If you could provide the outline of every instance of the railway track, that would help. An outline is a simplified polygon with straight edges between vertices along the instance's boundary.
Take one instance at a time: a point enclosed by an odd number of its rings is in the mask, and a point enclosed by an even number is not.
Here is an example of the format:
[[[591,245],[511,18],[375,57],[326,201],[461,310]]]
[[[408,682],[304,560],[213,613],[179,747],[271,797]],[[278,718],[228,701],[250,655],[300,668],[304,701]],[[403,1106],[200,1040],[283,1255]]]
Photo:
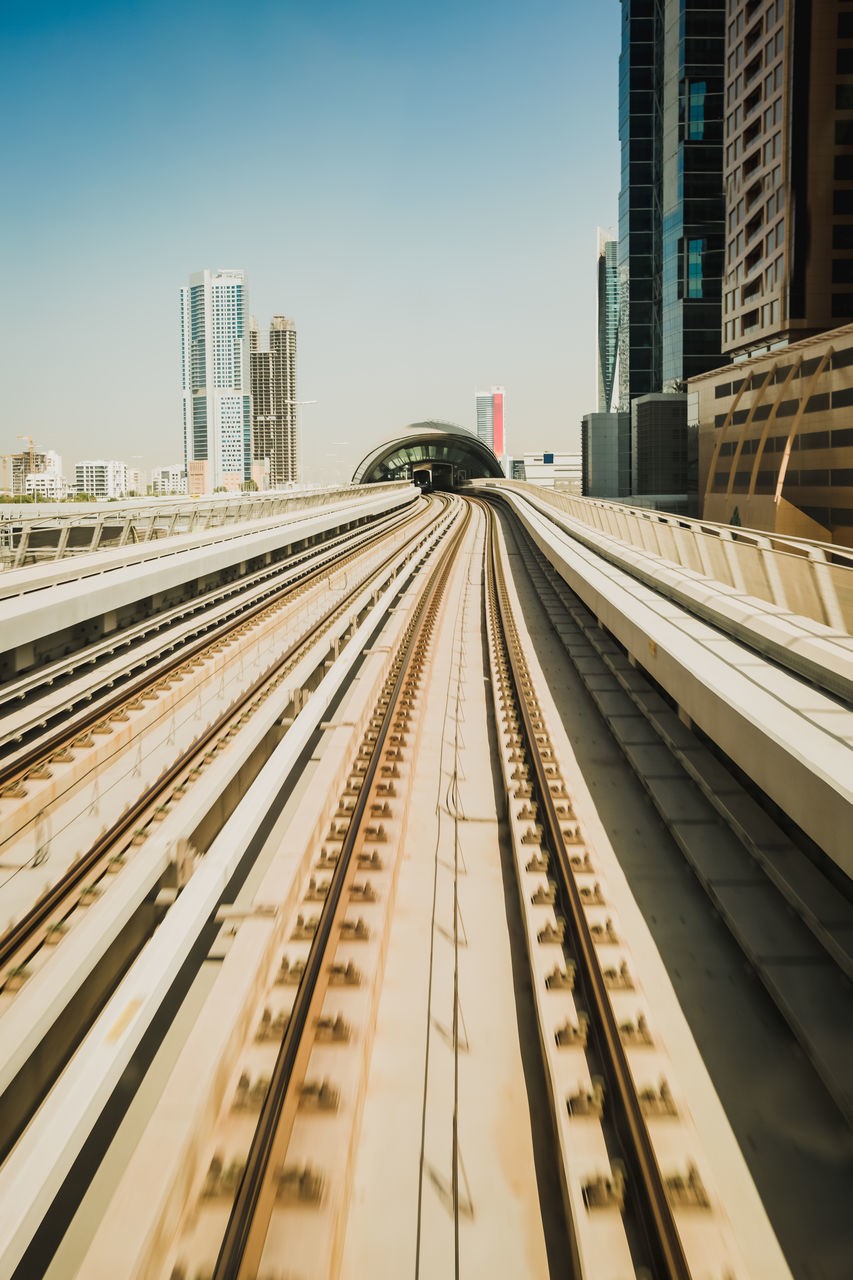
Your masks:
[[[530,542],[498,520],[492,501],[451,499],[443,534],[413,538],[412,588],[388,587],[383,635],[371,643],[359,678],[330,721],[286,813],[258,844],[245,894],[219,898],[218,933],[207,958],[215,967],[214,990],[190,1030],[137,1164],[150,1173],[154,1151],[163,1194],[145,1197],[150,1219],[134,1240],[134,1274],[184,1280],[241,1280],[278,1273],[361,1274],[358,1250],[344,1258],[348,1220],[362,1209],[354,1171],[375,1033],[401,862],[421,860],[427,824],[417,792],[409,822],[410,789],[432,771],[436,740],[446,743],[447,723],[423,719],[440,619],[463,560],[472,604],[467,626],[476,636],[476,715],[464,713],[464,682],[473,676],[458,635],[437,653],[457,660],[454,788],[463,723],[487,783],[466,815],[439,759],[436,772],[453,821],[479,823],[476,851],[492,839],[491,858],[517,883],[536,1021],[526,1013],[528,1098],[544,1081],[547,1143],[539,1135],[534,1196],[562,1201],[567,1229],[545,1225],[551,1269],[579,1280],[626,1274],[670,1280],[747,1274],[727,1213],[718,1148],[708,1157],[708,1115],[697,1125],[690,1114],[704,1086],[688,1076],[682,1047],[671,1047],[671,1008],[656,989],[606,843],[597,849],[578,816],[569,785],[577,776],[559,725],[550,733],[551,697],[543,687],[509,557],[516,548],[559,636],[573,623],[570,656],[597,628]],[[446,1114],[448,1075],[423,1086],[423,1115],[430,1100],[431,1139],[452,1115],[450,1176],[421,1155],[421,1178],[430,1189],[428,1232],[454,1218],[456,1267],[435,1274],[464,1274],[476,1255],[472,1239],[489,1222],[488,1181],[473,1159],[460,1171],[459,1126],[471,1152],[471,1081],[491,1087],[496,1042],[474,1018],[463,1031],[463,1088],[459,1091],[460,954],[463,983],[495,962],[494,928],[503,927],[504,896],[486,931],[468,909],[480,887],[467,860],[460,925],[458,834],[455,827],[450,930],[433,902],[431,947],[438,931],[453,948],[453,962],[442,952],[442,977],[453,971],[453,1013],[446,1026],[427,1012],[427,1046],[453,1054],[456,1093]],[[46,913],[17,953],[0,953],[6,972],[28,962],[86,892],[130,856],[139,830],[170,806],[340,613],[339,600],[278,658],[87,854],[65,896],[38,904]],[[484,761],[492,699],[507,816]],[[129,1248],[118,1211],[112,1225],[105,1215],[94,1250],[103,1269],[110,1248]],[[636,692],[638,675],[607,642],[594,653],[609,673]],[[387,1057],[372,1077],[373,1103],[401,1118],[387,1097]],[[65,1075],[28,1133],[62,1104]],[[500,1138],[490,1129],[496,1163],[509,1149],[499,1107]],[[136,1179],[127,1177],[121,1205],[132,1210]],[[403,928],[411,928],[410,898],[401,901]],[[480,562],[485,646],[479,640]],[[131,986],[122,983],[111,1003],[119,1009]],[[379,566],[377,578],[400,556],[399,548]],[[397,1180],[381,1168],[389,1192],[397,1195]],[[396,1126],[386,1140],[405,1152]],[[528,1068],[541,1052],[542,1079]],[[170,1149],[169,1114],[180,1132]],[[179,921],[189,893],[168,919]],[[478,943],[477,968],[466,960]]]
[[[120,864],[134,845],[144,840],[144,824],[178,800],[206,764],[250,716],[254,708],[283,681],[303,653],[307,651],[347,607],[347,598],[335,601],[296,642],[289,646],[238,698],[199,735],[188,752],[183,753],[68,869],[0,939],[0,971],[4,971],[4,985],[16,980],[29,961],[80,900],[81,893],[96,894],[98,880]],[[195,646],[169,666],[172,679],[178,675],[182,666],[198,662],[206,652],[223,643],[223,635]],[[328,562],[285,591],[285,600],[292,599],[293,592],[327,576],[330,567]],[[79,728],[53,746],[49,757],[45,749],[38,759],[50,761],[57,752],[69,753],[80,735]],[[378,565],[372,576],[379,582],[401,553],[398,547]],[[115,716],[139,697],[139,691],[124,690],[111,714]],[[258,606],[256,618],[282,606],[282,602]],[[229,633],[248,625],[250,619],[244,616],[230,624]],[[337,568],[351,561],[356,553],[348,552],[336,558]],[[156,674],[159,687],[169,678],[161,671]],[[98,709],[97,724],[104,724],[104,708]],[[426,535],[420,531],[412,541],[416,547]]]
[[[141,695],[154,681],[166,679],[190,661],[202,660],[212,647],[225,641],[238,628],[264,620],[328,574],[343,571],[373,543],[396,532],[402,532],[420,514],[416,511],[384,519],[355,534],[350,531],[271,569],[264,569],[243,582],[205,594],[201,606],[206,611],[224,596],[238,591],[240,596],[224,614],[175,639],[166,634],[157,652],[140,660],[138,668],[130,661],[126,672],[94,690],[87,689],[83,697],[87,705],[80,709],[80,694],[70,689],[68,701],[52,700],[49,709],[33,714],[32,704],[39,690],[93,662],[85,652],[21,681],[23,692],[18,693],[16,685],[2,691],[5,720],[0,720],[0,753],[11,757],[0,763],[0,798],[16,795],[31,771],[49,764],[52,756],[120,712],[122,707]],[[200,606],[195,602],[169,610],[163,617],[132,629],[132,637],[114,636],[108,643],[111,652],[181,619]],[[26,699],[28,720],[27,728],[9,726],[12,703]],[[41,730],[38,740],[22,747],[20,741]],[[105,648],[104,641],[95,647],[99,652]]]
[[[258,1274],[271,1212],[283,1182],[295,1182],[297,1194],[308,1201],[316,1191],[316,1176],[304,1168],[294,1177],[284,1163],[311,1044],[317,1028],[336,948],[344,931],[356,870],[381,859],[374,846],[378,833],[376,816],[384,813],[408,745],[407,740],[421,676],[454,559],[472,519],[469,509],[437,562],[397,650],[351,778],[345,821],[336,827],[342,843],[323,859],[331,874],[292,1005],[214,1270],[214,1280],[245,1280]]]
[[[510,805],[521,802],[533,870],[549,876],[544,896],[560,904],[555,932],[566,958],[553,977],[555,987],[572,980],[582,999],[584,1017],[574,1025],[575,1038],[594,1050],[594,1066],[604,1079],[585,1100],[581,1094],[574,1102],[579,1114],[585,1105],[593,1116],[601,1117],[606,1103],[610,1146],[615,1137],[625,1172],[616,1164],[613,1178],[587,1182],[583,1190],[586,1209],[592,1213],[601,1202],[610,1207],[630,1206],[629,1240],[635,1266],[647,1266],[655,1276],[675,1280],[689,1280],[690,1271],[671,1203],[623,1041],[627,1033],[620,1023],[608,985],[607,967],[600,958],[601,930],[594,934],[589,915],[599,904],[577,873],[578,864],[587,871],[588,862],[578,860],[579,835],[571,804],[551,744],[524,655],[507,590],[494,512],[485,506],[488,521],[486,555],[486,610],[496,709],[505,753],[512,759]],[[576,1276],[586,1275],[576,1223],[570,1225],[575,1254],[573,1261]]]
[[[770,818],[733,774],[727,774],[710,750],[690,735],[677,715],[571,591],[526,532],[514,523],[514,533],[524,551],[524,562],[551,625],[595,702],[610,709],[604,713],[619,745],[703,889],[788,1026],[848,1126],[853,1124],[853,1094],[849,1066],[853,1052],[853,945],[853,903]],[[642,745],[665,750],[672,764],[664,771],[668,786],[659,786],[643,769]],[[613,697],[619,695],[633,714],[627,738],[614,729]],[[711,850],[703,834],[712,824],[718,829]],[[692,822],[683,822],[685,796],[690,796]]]

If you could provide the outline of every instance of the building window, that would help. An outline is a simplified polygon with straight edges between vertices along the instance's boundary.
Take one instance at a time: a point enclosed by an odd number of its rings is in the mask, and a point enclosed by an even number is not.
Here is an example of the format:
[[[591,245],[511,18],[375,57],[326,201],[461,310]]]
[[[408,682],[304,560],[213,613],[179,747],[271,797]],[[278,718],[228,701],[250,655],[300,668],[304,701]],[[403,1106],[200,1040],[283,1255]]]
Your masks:
[[[687,96],[687,140],[704,140],[705,113],[705,101],[707,90],[707,83],[703,81],[689,82]]]
[[[705,239],[689,239],[687,243],[686,268],[686,298],[703,298],[703,254],[705,247]]]
[[[832,316],[835,318],[849,318],[853,317],[853,293],[832,293]]]

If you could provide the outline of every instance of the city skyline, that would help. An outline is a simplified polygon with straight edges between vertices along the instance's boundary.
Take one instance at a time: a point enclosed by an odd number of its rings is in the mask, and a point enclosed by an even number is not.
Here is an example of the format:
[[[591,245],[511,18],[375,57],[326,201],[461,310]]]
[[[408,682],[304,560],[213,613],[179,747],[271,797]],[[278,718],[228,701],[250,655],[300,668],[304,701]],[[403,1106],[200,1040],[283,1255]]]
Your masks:
[[[522,15],[506,4],[400,11],[383,4],[262,7],[263,45],[223,6],[212,5],[199,32],[188,8],[146,3],[128,12],[90,3],[17,12],[6,20],[11,72],[4,90],[20,125],[5,144],[8,179],[20,198],[4,210],[9,297],[3,348],[21,383],[11,387],[2,424],[9,451],[19,431],[68,456],[143,455],[145,469],[181,454],[179,366],[174,338],[174,292],[197,268],[236,264],[248,274],[256,315],[296,315],[300,331],[300,395],[318,402],[304,411],[304,430],[344,476],[372,444],[405,423],[437,416],[474,428],[470,387],[511,385],[514,427],[524,430],[523,448],[572,448],[595,381],[593,316],[596,283],[588,249],[591,228],[615,222],[618,169],[616,98],[619,10],[539,2]],[[232,143],[239,147],[241,173],[264,171],[264,201],[226,174],[221,159]],[[62,329],[65,339],[46,378],[37,349],[44,329]],[[118,279],[134,280],[134,299],[116,326],[109,321]],[[228,93],[204,68],[223,46],[229,50]],[[188,179],[188,148],[197,172],[211,177],[204,200]],[[312,455],[304,460],[306,480],[332,479]],[[500,194],[481,178],[484,167],[494,171]],[[39,377],[39,403],[23,388]],[[287,168],[268,163],[278,148]]]

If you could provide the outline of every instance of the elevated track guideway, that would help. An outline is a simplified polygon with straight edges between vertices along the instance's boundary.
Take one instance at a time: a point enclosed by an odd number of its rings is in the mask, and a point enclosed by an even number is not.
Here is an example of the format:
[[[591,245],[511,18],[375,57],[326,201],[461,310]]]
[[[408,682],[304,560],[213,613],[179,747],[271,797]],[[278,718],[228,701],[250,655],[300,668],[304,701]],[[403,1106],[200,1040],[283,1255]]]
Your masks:
[[[136,616],[129,595],[122,626],[67,627],[72,653],[39,644],[22,577],[0,718],[0,1278],[182,1280],[490,1276],[727,1280],[847,1277],[853,1252],[849,1150],[853,1103],[853,902],[845,859],[762,790],[707,728],[698,734],[677,692],[702,703],[689,680],[669,688],[666,664],[640,663],[630,629],[638,617],[613,549],[605,571],[535,495],[490,484],[487,490],[427,497],[393,484],[376,503],[365,489],[321,519],[287,511],[289,553],[278,554],[265,520],[233,528],[217,561],[190,537],[170,561],[168,532],[150,547],[170,565],[155,617]],[[658,605],[643,561],[642,607],[752,683],[784,727],[806,716],[814,751],[792,749],[796,777],[817,771],[828,803],[843,813],[853,722],[839,679],[807,680],[843,635],[815,625],[785,671],[782,632],[755,611],[727,635],[685,611],[692,586],[676,583]],[[33,566],[32,574],[94,572],[90,556]],[[150,583],[143,547],[133,544],[132,573]],[[783,737],[768,711],[762,729],[775,744]]]

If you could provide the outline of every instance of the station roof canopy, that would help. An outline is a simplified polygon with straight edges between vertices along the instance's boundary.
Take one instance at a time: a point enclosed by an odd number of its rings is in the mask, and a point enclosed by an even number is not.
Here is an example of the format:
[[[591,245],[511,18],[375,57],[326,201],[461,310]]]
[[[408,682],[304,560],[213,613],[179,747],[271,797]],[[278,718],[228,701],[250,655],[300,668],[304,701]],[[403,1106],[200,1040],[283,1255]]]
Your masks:
[[[481,478],[503,478],[503,472],[496,456],[475,434],[456,424],[436,420],[411,424],[370,452],[357,467],[353,476],[353,483],[368,483],[412,478],[421,465],[432,472],[433,466],[444,471],[451,483],[464,479]]]

